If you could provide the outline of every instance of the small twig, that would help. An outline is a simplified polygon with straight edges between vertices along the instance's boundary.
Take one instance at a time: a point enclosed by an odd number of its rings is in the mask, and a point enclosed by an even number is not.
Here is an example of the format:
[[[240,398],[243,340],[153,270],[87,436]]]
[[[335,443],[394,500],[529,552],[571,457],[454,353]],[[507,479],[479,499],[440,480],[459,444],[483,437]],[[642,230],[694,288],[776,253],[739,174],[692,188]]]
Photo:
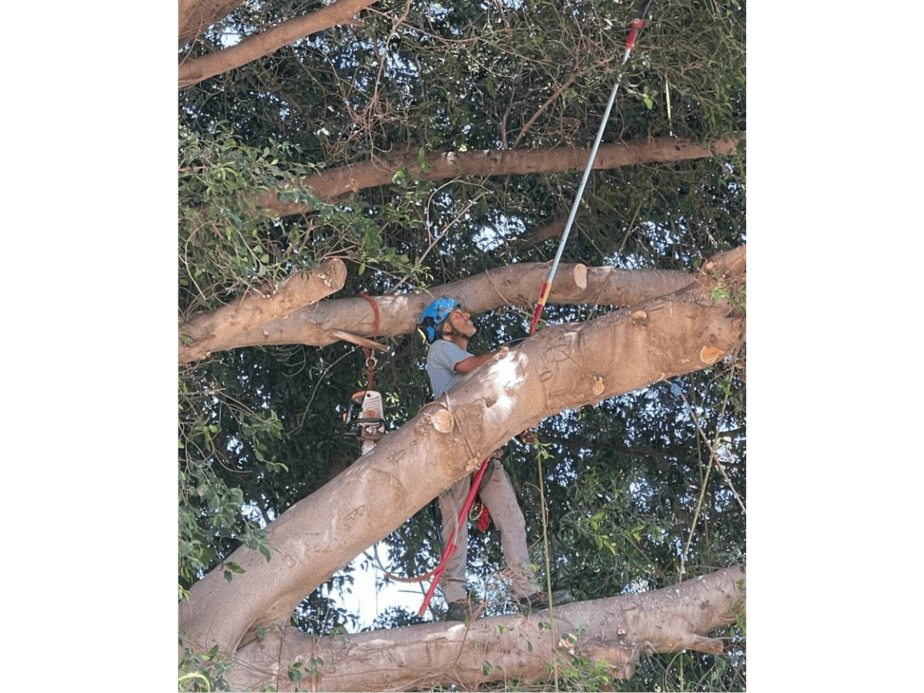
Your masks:
[[[746,516],[746,508],[742,500],[725,471],[724,466],[719,457],[714,445],[707,440],[704,433],[697,423],[697,427],[705,443],[709,449],[711,457],[715,462],[716,467],[725,480],[728,486],[743,512]],[[722,409],[720,413],[720,418],[724,413],[726,404],[729,396],[727,394],[722,405]],[[714,442],[717,445],[720,432],[716,430],[716,438]]]
[[[443,239],[451,226],[457,222],[472,206],[481,197],[478,196],[468,202],[464,208],[457,214],[455,218],[443,227],[442,232],[435,237],[424,252],[419,258],[418,262],[422,263],[427,256],[439,241]],[[410,278],[410,274],[407,274],[394,286],[385,294],[392,294]],[[448,183],[440,188],[445,187]]]
[[[683,556],[687,556],[692,540],[693,532],[697,522],[700,511],[701,511],[710,472],[714,461],[716,467],[722,475],[746,516],[745,505],[725,472],[724,467],[718,457],[715,447],[703,430],[692,406],[681,391],[680,395],[689,410],[696,429],[709,451],[709,461],[705,476],[702,482],[699,496],[691,525],[691,530],[684,549]],[[726,407],[729,395],[725,394],[719,416],[723,415]],[[717,430],[715,443],[718,442],[719,433]]]
[[[547,99],[524,125],[513,144],[513,150],[517,147],[524,135],[528,133],[534,123],[541,115],[560,95],[564,91],[584,72],[578,70]],[[609,63],[613,58],[600,59],[591,69],[596,69],[601,66]]]
[[[544,550],[546,574],[546,585],[549,603],[548,607],[550,615],[550,628],[554,642],[555,627],[554,612],[554,606],[552,598],[551,569],[550,553],[548,537],[548,525],[546,515],[547,511],[544,490],[544,477],[542,463],[542,450],[537,439],[535,443],[537,454],[537,461],[539,480],[540,503],[542,524],[543,546]],[[556,665],[553,669],[554,677],[554,691],[559,692],[558,668]]]

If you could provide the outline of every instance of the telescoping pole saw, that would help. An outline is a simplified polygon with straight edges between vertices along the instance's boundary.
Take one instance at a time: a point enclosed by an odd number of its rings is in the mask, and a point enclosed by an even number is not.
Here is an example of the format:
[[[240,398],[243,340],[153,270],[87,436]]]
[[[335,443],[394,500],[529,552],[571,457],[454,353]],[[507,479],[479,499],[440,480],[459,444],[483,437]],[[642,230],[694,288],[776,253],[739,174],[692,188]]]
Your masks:
[[[591,153],[588,159],[580,185],[574,201],[555,257],[547,281],[543,284],[531,324],[529,335],[534,334],[545,306],[552,284],[559,263],[591,171],[608,121],[623,74],[620,71],[612,90],[603,117],[601,121]],[[645,22],[645,17],[651,4],[652,0],[647,0],[644,5],[638,17],[631,22],[629,35],[626,42],[626,49],[622,60],[621,67],[626,64]]]

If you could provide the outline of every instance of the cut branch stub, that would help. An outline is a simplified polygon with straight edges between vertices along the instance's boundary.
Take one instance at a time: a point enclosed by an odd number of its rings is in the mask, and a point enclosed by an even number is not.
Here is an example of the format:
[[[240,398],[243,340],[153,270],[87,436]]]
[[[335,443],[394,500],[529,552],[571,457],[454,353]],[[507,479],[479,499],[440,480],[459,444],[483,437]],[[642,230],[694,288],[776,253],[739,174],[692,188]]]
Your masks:
[[[447,433],[451,432],[454,424],[454,418],[450,412],[446,410],[440,410],[430,415],[430,419],[433,426],[438,432]]]
[[[724,356],[726,353],[714,347],[704,347],[699,355],[702,362],[708,365],[714,364]]]
[[[575,264],[573,271],[573,277],[575,285],[582,290],[587,288],[587,267],[582,264]]]

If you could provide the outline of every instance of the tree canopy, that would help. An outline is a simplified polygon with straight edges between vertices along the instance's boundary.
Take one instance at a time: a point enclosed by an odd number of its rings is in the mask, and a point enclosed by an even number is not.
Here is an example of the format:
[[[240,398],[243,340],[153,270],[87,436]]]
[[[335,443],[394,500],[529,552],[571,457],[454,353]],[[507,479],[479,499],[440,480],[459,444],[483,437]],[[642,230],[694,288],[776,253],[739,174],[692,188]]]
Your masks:
[[[242,592],[239,622],[200,649],[186,642],[182,686],[229,682],[228,658],[271,641],[268,632],[286,622],[303,637],[359,635],[359,617],[346,606],[356,554],[382,585],[433,568],[441,552],[428,500],[467,470],[470,455],[422,424],[435,411],[423,365],[427,345],[413,327],[422,304],[442,291],[464,296],[478,314],[472,349],[479,353],[526,334],[610,91],[621,80],[616,102],[537,335],[468,382],[459,404],[473,408],[507,362],[516,365],[521,399],[505,419],[481,426],[485,444],[504,444],[504,464],[516,486],[540,574],[584,602],[639,595],[746,565],[745,224],[745,3],[680,0],[654,4],[630,61],[621,65],[628,27],[639,8],[613,0],[361,1],[180,3],[178,298],[179,400],[179,579],[181,626],[227,589]],[[710,636],[725,645],[722,651],[635,652],[630,679],[616,679],[580,650],[555,663],[545,680],[483,679],[518,686],[599,690],[742,690],[745,684],[746,642],[743,617],[722,623]],[[359,442],[344,436],[342,419],[352,394],[366,386],[369,341],[389,347],[373,351],[375,388],[384,394],[388,433],[367,458],[359,461]],[[507,617],[499,541],[493,528],[470,537],[470,570],[488,616]],[[434,627],[443,605],[437,599],[424,617],[394,607],[376,615],[375,628]],[[325,567],[257,598],[255,585],[290,559]],[[288,661],[273,686],[321,682],[323,662]],[[380,494],[383,508],[368,517],[346,511],[348,488],[364,499]],[[321,526],[349,554],[355,520],[358,548],[344,559],[322,558]],[[287,526],[306,538],[303,560],[281,550]],[[361,542],[374,535],[391,548],[385,565]],[[536,445],[513,438],[519,425],[536,427]],[[695,360],[712,338],[718,357]],[[459,413],[454,436],[475,424]],[[380,480],[407,480],[400,492]],[[561,617],[580,623],[579,608]]]

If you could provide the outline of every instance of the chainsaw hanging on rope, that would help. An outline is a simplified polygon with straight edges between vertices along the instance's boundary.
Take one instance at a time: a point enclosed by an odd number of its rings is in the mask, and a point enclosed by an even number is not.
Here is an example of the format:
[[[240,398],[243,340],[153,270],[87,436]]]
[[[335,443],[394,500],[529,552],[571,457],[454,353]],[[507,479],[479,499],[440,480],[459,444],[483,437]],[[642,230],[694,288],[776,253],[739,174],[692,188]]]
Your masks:
[[[375,389],[374,372],[376,361],[369,347],[364,347],[363,352],[366,358],[366,389],[358,391],[352,395],[347,411],[343,414],[344,430],[344,438],[349,439],[357,438],[362,441],[362,455],[368,454],[385,434],[385,421],[382,394]],[[374,322],[373,339],[378,336],[380,317],[378,306],[375,299],[361,291],[360,296],[370,303],[373,313]]]
[[[344,438],[349,439],[357,438],[362,441],[362,455],[368,454],[374,447],[376,442],[385,435],[385,421],[381,394],[373,390],[360,390],[351,397],[348,409],[343,415],[344,427]]]

